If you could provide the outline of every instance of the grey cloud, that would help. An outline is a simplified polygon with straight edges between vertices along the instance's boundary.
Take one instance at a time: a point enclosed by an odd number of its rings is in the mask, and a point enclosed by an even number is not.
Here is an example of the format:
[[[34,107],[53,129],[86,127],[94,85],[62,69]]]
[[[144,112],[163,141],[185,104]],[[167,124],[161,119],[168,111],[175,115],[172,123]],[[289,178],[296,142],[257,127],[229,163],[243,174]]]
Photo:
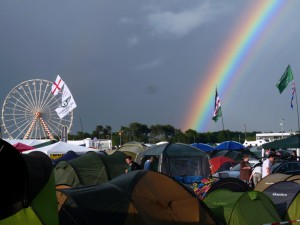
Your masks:
[[[219,14],[227,10],[227,7],[225,6],[213,4],[209,1],[200,4],[198,7],[192,8],[177,12],[174,12],[166,10],[162,11],[158,10],[153,11],[148,14],[146,20],[149,26],[152,30],[152,35],[158,37],[172,37],[179,38],[184,36],[203,25],[214,20],[217,14]]]

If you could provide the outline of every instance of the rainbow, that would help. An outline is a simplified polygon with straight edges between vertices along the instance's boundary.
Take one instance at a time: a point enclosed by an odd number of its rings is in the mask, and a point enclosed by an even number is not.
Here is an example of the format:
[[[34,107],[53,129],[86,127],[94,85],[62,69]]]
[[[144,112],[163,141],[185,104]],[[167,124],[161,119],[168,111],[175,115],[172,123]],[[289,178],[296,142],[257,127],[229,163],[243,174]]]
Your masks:
[[[215,57],[204,74],[205,79],[201,81],[188,106],[188,112],[181,124],[181,128],[185,130],[189,129],[193,129],[200,132],[206,132],[209,125],[213,123],[212,118],[216,85],[221,101],[221,105],[224,97],[229,96],[229,92],[233,91],[235,86],[245,73],[245,71],[251,64],[255,60],[255,56],[261,51],[262,47],[272,28],[275,26],[276,22],[283,13],[289,1],[283,0],[265,0],[263,1],[253,1],[248,8],[246,12],[241,13],[243,16],[231,31],[228,40],[224,42],[224,44],[220,51],[217,52]]]

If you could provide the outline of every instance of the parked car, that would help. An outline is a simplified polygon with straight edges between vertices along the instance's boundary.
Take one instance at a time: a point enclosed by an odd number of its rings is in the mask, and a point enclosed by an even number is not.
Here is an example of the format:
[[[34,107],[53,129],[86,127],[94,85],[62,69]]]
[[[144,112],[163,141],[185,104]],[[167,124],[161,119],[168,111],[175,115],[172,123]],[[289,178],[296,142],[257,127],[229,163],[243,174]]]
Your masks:
[[[228,170],[223,171],[219,172],[216,173],[212,175],[213,177],[222,178],[229,178],[227,177],[236,178],[240,178],[240,163],[238,163],[238,164],[234,166]],[[258,165],[260,165],[262,164],[260,160],[254,159],[250,159],[249,162],[252,168],[253,168]]]
[[[296,175],[300,174],[300,161],[285,161],[281,162],[278,162],[271,166],[271,169],[272,173],[280,173],[287,174]]]

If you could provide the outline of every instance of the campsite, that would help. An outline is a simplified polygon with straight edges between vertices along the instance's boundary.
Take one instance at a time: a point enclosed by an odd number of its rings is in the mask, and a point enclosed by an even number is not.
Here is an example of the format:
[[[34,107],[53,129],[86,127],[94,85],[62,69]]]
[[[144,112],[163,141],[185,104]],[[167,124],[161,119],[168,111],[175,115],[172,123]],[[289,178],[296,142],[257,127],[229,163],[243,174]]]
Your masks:
[[[0,216],[0,225],[8,224],[57,225],[134,224],[138,225],[151,224],[176,224],[180,225],[201,224],[215,225],[258,224],[282,223],[299,224],[300,213],[298,209],[300,202],[300,176],[276,173],[263,178],[256,187],[250,186],[238,178],[219,178],[210,176],[214,172],[238,162],[247,149],[237,143],[226,142],[216,147],[205,144],[162,143],[151,147],[136,142],[128,143],[116,150],[102,151],[75,145],[59,142],[45,144],[40,147],[33,147],[29,144],[11,144],[1,139],[0,143],[2,147],[0,154],[2,177],[5,181],[1,188],[2,192]],[[125,173],[127,156],[131,157],[142,166],[149,157],[156,157],[151,171],[142,169]],[[16,170],[4,170],[14,163]],[[49,157],[56,152],[62,154],[60,157]]]

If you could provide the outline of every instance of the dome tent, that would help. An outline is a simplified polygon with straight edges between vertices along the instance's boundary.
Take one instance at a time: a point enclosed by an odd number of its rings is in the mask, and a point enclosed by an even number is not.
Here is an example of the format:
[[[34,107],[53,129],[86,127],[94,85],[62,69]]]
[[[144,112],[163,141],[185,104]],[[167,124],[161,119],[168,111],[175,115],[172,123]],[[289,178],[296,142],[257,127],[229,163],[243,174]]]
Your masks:
[[[271,185],[278,182],[288,180],[293,180],[291,179],[295,176],[293,175],[278,173],[273,173],[275,174],[271,174],[261,179],[257,185],[254,187],[255,191],[259,191],[262,192]]]
[[[290,181],[282,181],[273,184],[268,187],[264,190],[264,193],[269,196],[274,203],[276,207],[279,214],[283,220],[295,220],[300,218],[299,203],[300,205],[300,184]]]
[[[129,142],[124,144],[117,150],[123,152],[128,156],[131,156],[132,158],[135,162],[140,163],[141,161],[141,153],[148,149],[149,147],[141,143],[137,142]]]
[[[12,224],[17,225],[25,224],[38,225],[58,225],[57,203],[54,186],[54,179],[51,161],[48,156],[40,152],[31,153],[26,155],[21,154],[10,144],[0,139],[0,175],[2,181],[0,187],[1,192],[0,211],[0,225],[8,225]],[[13,170],[6,168],[11,168],[13,166]]]
[[[206,177],[210,175],[209,161],[206,152],[200,150],[190,145],[179,143],[167,143],[165,144],[158,145],[149,149],[142,153],[143,156],[154,156],[159,157],[158,171],[166,174],[172,177],[181,176],[204,176]]]
[[[220,189],[212,192],[204,198],[204,202],[208,207],[220,221],[222,224],[233,225],[245,225],[262,224],[276,222],[280,222],[282,221],[273,203],[268,196],[261,192],[252,191],[244,192],[233,192],[229,190],[224,189]]]
[[[209,225],[218,224],[206,206],[189,190],[169,177],[160,173],[150,171],[140,170],[124,174],[104,184],[85,187],[65,189],[58,190],[62,195],[58,198],[61,209],[59,212],[60,221],[60,225],[73,225],[77,224],[86,225],[98,224],[107,225],[121,224],[136,225],[150,225],[154,224],[161,225],[188,225],[205,224]]]
[[[54,172],[56,185],[67,185],[73,187],[84,185],[88,185],[104,183],[123,173],[127,167],[125,160],[126,156],[125,153],[116,151],[114,154],[110,155],[98,154],[92,151],[84,154],[77,158],[67,161],[61,161],[56,164],[54,168]]]

